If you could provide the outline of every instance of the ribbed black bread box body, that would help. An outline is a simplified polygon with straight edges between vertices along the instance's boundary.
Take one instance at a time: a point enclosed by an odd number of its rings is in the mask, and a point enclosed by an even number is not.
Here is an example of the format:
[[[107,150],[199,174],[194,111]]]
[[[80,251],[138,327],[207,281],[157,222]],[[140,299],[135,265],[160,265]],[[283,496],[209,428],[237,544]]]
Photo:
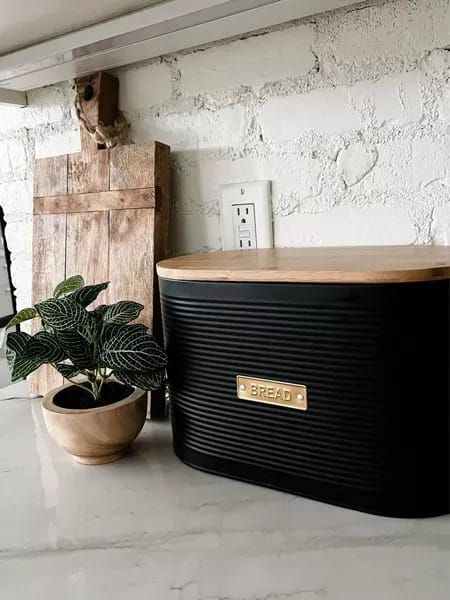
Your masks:
[[[314,499],[382,515],[401,517],[426,517],[450,512],[449,377],[450,290],[448,278],[363,283],[357,282],[232,281],[180,279],[166,277],[167,270],[159,270],[166,343],[170,364],[171,413],[175,453],[181,460],[197,468],[299,494]],[[296,410],[285,406],[249,401],[238,398],[236,376],[306,385],[308,400],[307,410]]]

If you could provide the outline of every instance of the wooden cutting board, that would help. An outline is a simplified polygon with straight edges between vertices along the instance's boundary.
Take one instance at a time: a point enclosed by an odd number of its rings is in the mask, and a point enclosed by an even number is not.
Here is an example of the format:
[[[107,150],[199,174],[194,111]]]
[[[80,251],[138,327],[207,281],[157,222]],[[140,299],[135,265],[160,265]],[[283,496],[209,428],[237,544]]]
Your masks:
[[[162,338],[159,298],[155,265],[157,261],[167,256],[170,191],[170,147],[158,142],[117,146],[110,149],[99,147],[86,132],[81,130],[82,149],[80,154],[71,154],[36,160],[34,173],[33,238],[33,303],[50,297],[56,284],[72,275],[81,274],[89,284],[111,281],[109,289],[100,296],[99,303],[109,303],[128,298],[141,303],[145,306],[140,319],[158,338]],[[112,124],[117,107],[118,83],[116,79],[103,73],[77,80],[77,86],[90,85],[89,100],[83,100],[83,108],[91,123]],[[29,378],[32,392],[43,395],[62,383],[62,378],[52,367],[45,365]],[[158,412],[156,394],[152,395],[154,413]]]

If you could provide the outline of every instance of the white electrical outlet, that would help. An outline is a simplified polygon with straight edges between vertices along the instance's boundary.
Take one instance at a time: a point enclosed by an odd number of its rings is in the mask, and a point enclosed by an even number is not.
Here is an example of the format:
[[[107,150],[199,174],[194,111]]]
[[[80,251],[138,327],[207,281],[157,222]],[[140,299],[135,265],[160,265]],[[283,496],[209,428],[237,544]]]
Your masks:
[[[252,182],[225,185],[221,186],[221,214],[222,246],[224,250],[235,249],[239,250],[259,248],[273,248],[272,210],[271,203],[271,188],[270,181],[256,181]]]
[[[256,232],[255,209],[254,204],[238,204],[232,206],[233,236],[234,244],[234,248],[243,249],[256,248]]]

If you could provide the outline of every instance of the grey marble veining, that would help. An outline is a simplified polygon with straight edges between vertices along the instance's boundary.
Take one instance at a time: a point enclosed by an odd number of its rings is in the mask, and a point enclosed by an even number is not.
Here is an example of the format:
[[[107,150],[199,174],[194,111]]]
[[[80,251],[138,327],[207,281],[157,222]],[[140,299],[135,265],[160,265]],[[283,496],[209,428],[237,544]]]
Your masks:
[[[0,598],[7,600],[119,600],[424,600],[445,600],[450,597],[450,517],[422,520],[397,520],[366,515],[196,471],[178,461],[172,451],[169,424],[147,423],[131,454],[117,463],[96,467],[75,464],[47,436],[38,400],[15,399],[0,401]]]

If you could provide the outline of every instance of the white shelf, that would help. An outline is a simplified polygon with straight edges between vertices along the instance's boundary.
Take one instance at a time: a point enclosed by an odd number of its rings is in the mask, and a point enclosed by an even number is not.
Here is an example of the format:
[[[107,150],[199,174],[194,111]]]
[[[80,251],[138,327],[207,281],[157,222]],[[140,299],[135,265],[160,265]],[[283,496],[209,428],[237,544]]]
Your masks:
[[[141,10],[94,25],[0,56],[0,87],[9,90],[24,91],[100,70],[106,70],[158,56],[256,30],[325,11],[353,4],[359,0],[164,0]],[[23,105],[23,96],[10,96],[10,103]]]

